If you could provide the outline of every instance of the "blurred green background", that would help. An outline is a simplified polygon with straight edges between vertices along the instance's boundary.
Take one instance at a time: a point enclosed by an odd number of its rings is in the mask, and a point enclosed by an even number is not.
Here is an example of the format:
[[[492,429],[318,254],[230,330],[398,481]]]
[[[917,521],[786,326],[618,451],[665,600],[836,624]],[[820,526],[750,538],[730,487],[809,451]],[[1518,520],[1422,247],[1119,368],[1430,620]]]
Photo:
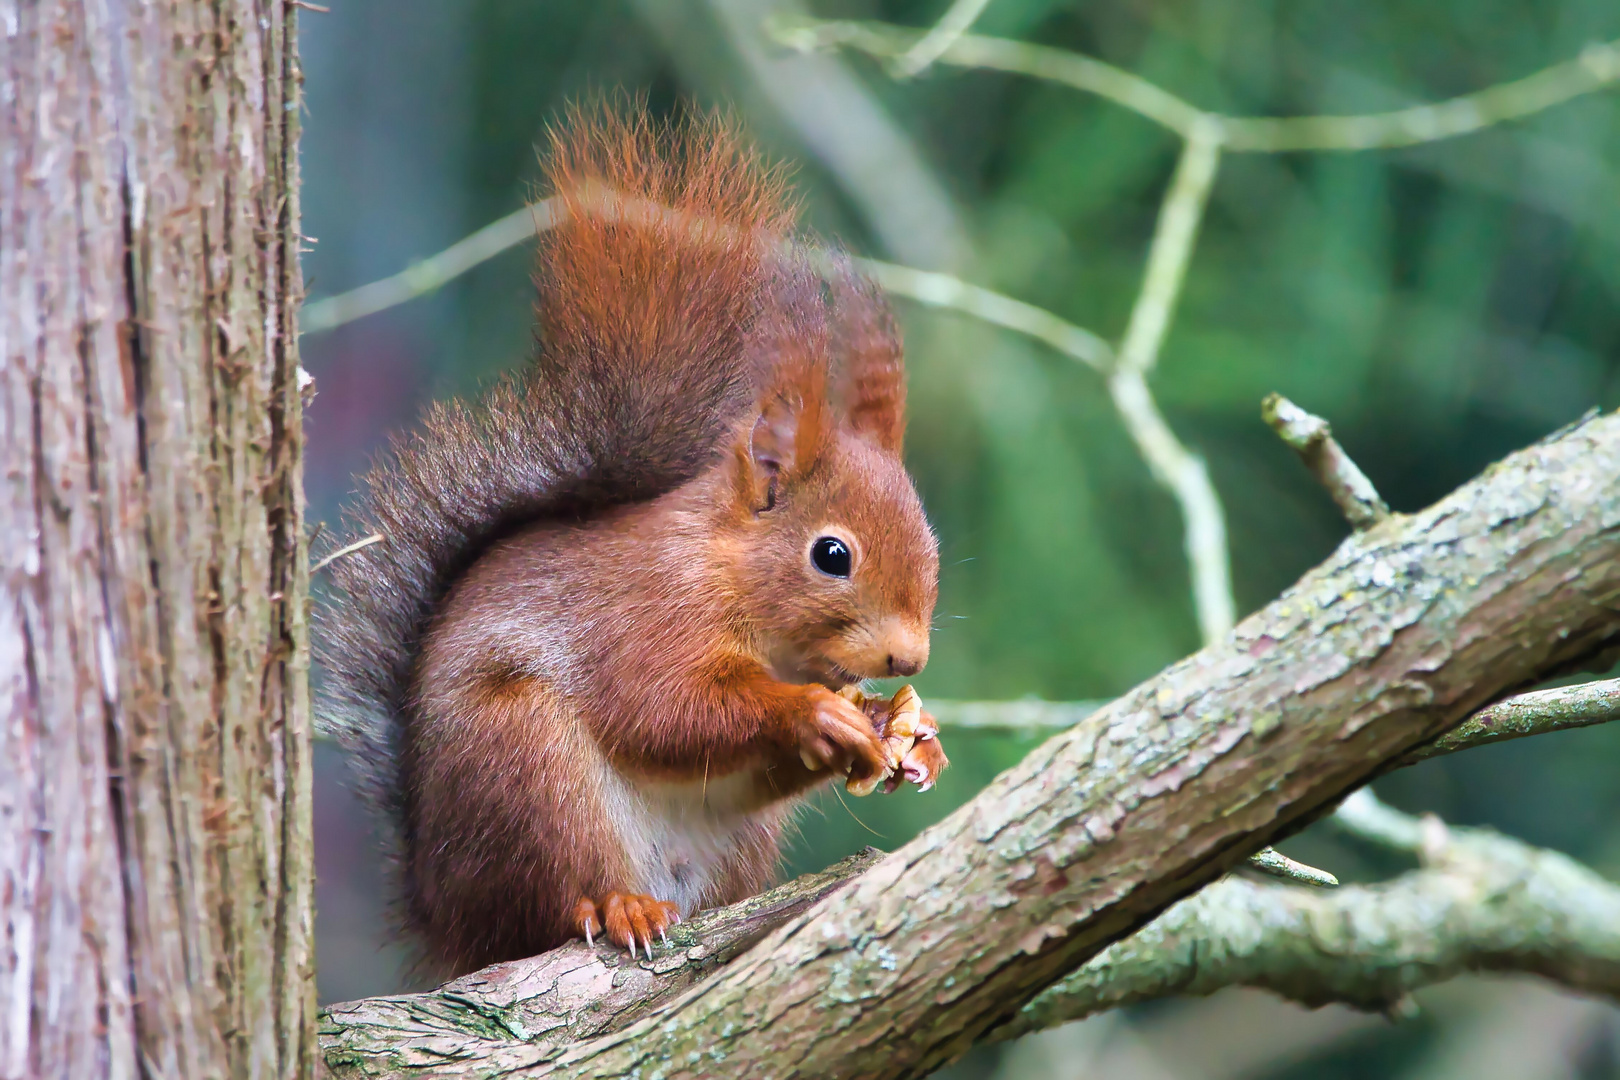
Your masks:
[[[809,226],[863,254],[962,275],[1117,339],[1127,319],[1178,140],[1139,117],[1073,91],[1012,76],[940,68],[903,84],[858,55],[783,55],[758,32],[770,12],[811,10],[755,0],[331,0],[331,13],[304,12],[301,31],[308,95],[303,151],[306,277],[316,299],[388,275],[518,207],[536,192],[535,143],[568,100],[621,87],[644,93],[657,112],[683,99],[731,105],[774,156],[794,163]],[[1346,531],[1328,500],[1257,418],[1260,397],[1275,389],[1324,416],[1396,510],[1421,508],[1502,455],[1593,408],[1620,404],[1620,102],[1609,91],[1467,138],[1391,152],[1231,156],[1222,167],[1180,309],[1151,383],[1174,430],[1207,459],[1227,510],[1239,613],[1259,607],[1332,550]],[[942,588],[933,660],[916,683],[925,698],[1105,698],[1198,647],[1176,506],[1149,478],[1093,373],[1012,334],[899,300],[908,343],[913,407],[907,457],[943,543]],[[1620,32],[1614,0],[1454,0],[1287,5],[1255,0],[992,1],[976,31],[1079,50],[1136,72],[1202,106],[1240,114],[1363,113],[1437,99],[1530,73]],[[1620,1012],[1517,981],[1466,980],[1419,997],[1424,1015],[1400,1026],[1334,1009],[1308,1013],[1247,992],[1156,1005],[977,1054],[947,1072],[956,1077],[1620,1077]],[[500,256],[433,295],[303,342],[320,393],[308,413],[310,518],[332,527],[370,453],[432,398],[469,393],[526,357],[531,335],[526,249]],[[1432,762],[1379,783],[1385,799],[1459,823],[1488,823],[1620,875],[1620,725],[1521,742]],[[374,837],[344,788],[343,765],[328,745],[318,749],[317,844],[321,999],[336,1001],[400,988],[399,955],[383,938]],[[892,849],[966,799],[1033,745],[1026,740],[959,733],[946,741],[954,766],[934,792],[842,801],[827,794],[805,814],[785,870],[815,868],[868,843]],[[1354,881],[1400,870],[1312,831],[1284,848]],[[815,0],[814,14],[931,25],[945,3]]]

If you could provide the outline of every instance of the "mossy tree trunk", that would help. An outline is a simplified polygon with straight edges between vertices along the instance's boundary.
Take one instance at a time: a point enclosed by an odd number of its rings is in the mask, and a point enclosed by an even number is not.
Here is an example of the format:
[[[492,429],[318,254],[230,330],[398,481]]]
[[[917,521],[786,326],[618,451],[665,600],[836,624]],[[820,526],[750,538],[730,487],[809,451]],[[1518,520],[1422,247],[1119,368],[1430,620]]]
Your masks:
[[[4,454],[0,568],[0,1076],[311,1076],[313,1003],[310,717],[307,690],[307,578],[300,480],[296,143],[299,86],[292,6],[279,0],[0,0],[0,453]]]

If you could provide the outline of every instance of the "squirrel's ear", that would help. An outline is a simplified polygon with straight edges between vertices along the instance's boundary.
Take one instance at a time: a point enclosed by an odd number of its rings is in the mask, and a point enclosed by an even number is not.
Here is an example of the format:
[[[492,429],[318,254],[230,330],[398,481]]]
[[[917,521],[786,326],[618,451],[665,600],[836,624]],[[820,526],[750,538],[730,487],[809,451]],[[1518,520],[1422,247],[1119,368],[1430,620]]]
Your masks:
[[[757,511],[772,509],[776,501],[778,486],[782,476],[794,468],[799,410],[782,397],[773,395],[763,406],[748,434],[746,455],[743,464],[746,491],[750,505]]]
[[[830,418],[824,396],[824,380],[815,369],[800,371],[785,384],[766,396],[757,413],[739,454],[743,494],[756,513],[775,506],[782,483],[809,470],[820,455]]]
[[[873,284],[861,278],[845,262],[829,278],[832,301],[833,349],[838,361],[838,399],[848,427],[891,453],[900,453],[904,432],[905,378],[901,340],[891,309]]]

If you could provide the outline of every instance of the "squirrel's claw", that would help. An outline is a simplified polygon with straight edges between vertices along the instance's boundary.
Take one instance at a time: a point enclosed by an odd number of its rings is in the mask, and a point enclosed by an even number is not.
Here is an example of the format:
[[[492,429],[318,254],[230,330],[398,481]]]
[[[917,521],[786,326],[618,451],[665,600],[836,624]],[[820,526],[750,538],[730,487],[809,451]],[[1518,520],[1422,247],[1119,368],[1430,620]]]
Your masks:
[[[581,898],[575,906],[573,914],[573,924],[575,931],[584,937],[589,948],[594,946],[594,934],[602,931],[603,927],[596,904],[590,898]]]
[[[608,941],[626,950],[633,959],[642,958],[651,959],[653,952],[651,940],[654,931],[668,945],[666,928],[681,921],[679,909],[673,902],[659,900],[649,895],[611,892],[596,900],[584,897],[575,905],[573,922],[575,931],[586,939],[588,946],[594,945],[595,934],[603,934]]]
[[[949,762],[934,728],[932,718],[924,714],[928,721],[929,730],[919,732],[916,741],[902,762],[900,772],[906,782],[916,784],[920,793],[932,788]]]

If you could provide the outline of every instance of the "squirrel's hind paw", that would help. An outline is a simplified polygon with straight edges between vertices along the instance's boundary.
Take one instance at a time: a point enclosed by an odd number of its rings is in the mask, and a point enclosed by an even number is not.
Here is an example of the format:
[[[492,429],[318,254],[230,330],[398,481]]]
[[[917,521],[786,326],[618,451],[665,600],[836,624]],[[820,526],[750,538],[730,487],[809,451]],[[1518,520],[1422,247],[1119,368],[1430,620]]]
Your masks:
[[[604,934],[614,944],[629,951],[632,959],[637,957],[638,944],[647,958],[652,954],[651,933],[656,932],[667,945],[666,928],[682,921],[679,909],[673,902],[658,900],[649,895],[609,892],[598,900],[583,897],[575,906],[573,916],[574,931],[592,946],[597,935]]]

